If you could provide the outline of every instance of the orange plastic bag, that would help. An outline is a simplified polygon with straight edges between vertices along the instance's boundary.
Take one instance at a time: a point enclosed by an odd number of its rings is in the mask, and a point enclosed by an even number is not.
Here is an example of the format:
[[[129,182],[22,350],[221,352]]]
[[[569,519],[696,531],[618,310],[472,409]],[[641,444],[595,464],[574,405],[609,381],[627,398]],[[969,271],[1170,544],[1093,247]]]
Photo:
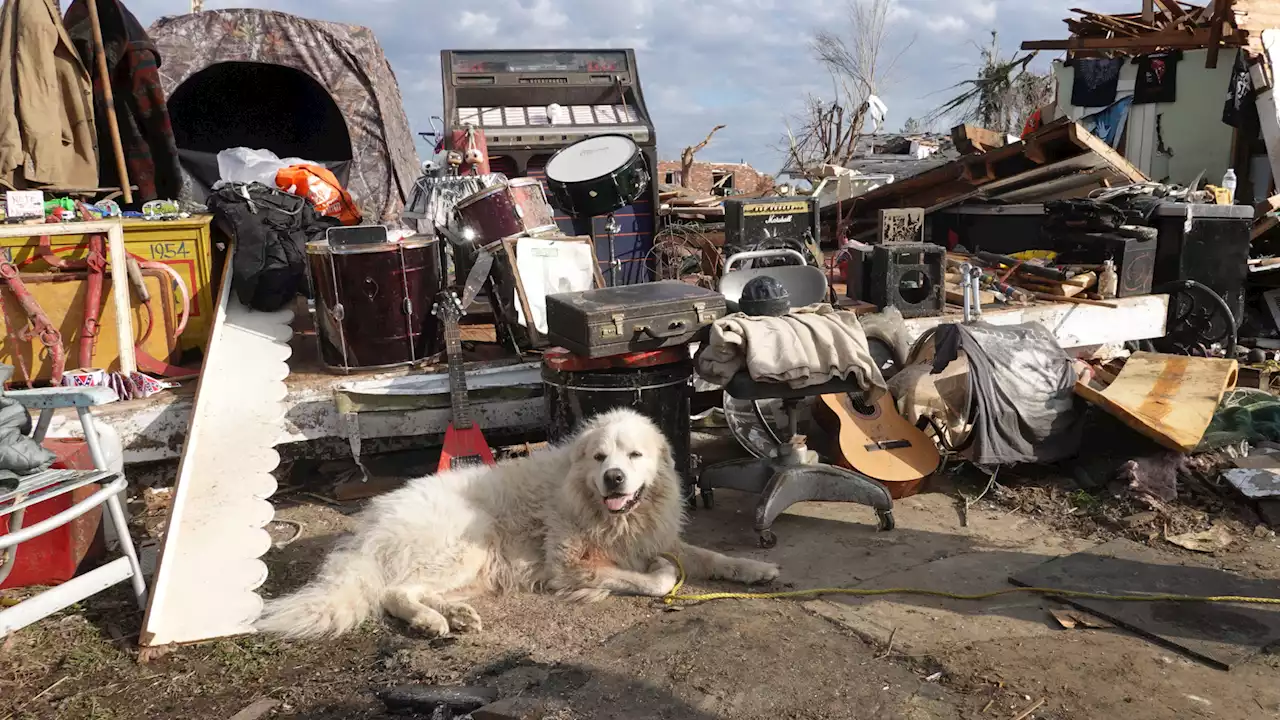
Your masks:
[[[297,164],[278,170],[276,177],[276,185],[283,191],[309,199],[321,215],[337,218],[344,225],[357,225],[363,220],[356,204],[331,171],[321,166],[306,164]]]

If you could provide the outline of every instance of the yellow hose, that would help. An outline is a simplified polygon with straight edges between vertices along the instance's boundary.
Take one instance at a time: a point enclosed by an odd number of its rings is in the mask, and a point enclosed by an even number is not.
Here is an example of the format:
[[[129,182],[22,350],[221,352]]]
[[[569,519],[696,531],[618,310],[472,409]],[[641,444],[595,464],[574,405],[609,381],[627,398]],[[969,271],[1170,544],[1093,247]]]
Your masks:
[[[1163,601],[1215,603],[1226,602],[1280,605],[1280,598],[1237,596],[1199,596],[1168,594],[1120,595],[1040,587],[1014,587],[984,593],[966,594],[916,588],[859,589],[847,588],[831,588],[770,592],[717,592],[694,594],[680,594],[687,576],[679,558],[671,554],[663,554],[677,565],[678,579],[675,585],[662,599],[665,604],[672,605],[678,602],[694,603],[727,599],[757,600],[772,599],[802,599],[828,595],[840,595],[866,597],[899,594],[938,597],[960,600],[979,601],[1016,593],[1027,593],[1066,598],[1135,602],[1150,602]]]

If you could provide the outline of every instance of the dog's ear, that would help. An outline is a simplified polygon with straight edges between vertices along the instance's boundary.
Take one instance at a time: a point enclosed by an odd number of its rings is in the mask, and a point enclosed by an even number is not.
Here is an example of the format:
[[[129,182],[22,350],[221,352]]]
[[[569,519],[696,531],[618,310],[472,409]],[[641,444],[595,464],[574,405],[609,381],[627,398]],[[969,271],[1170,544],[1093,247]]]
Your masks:
[[[660,456],[660,460],[663,467],[674,469],[674,456],[671,444],[665,434],[658,429],[656,433]]]
[[[576,463],[585,460],[587,457],[589,448],[593,447],[594,439],[598,429],[592,426],[588,425],[573,440],[571,446],[571,460]]]

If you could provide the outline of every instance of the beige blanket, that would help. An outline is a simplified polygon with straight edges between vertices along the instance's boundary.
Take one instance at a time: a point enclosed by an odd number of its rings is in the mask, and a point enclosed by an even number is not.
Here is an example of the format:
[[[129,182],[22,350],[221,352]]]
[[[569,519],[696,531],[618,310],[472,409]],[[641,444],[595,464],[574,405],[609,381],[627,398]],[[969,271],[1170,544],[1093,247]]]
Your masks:
[[[706,381],[724,385],[744,367],[755,381],[784,383],[793,388],[807,387],[853,376],[872,402],[886,390],[886,383],[869,350],[866,336],[855,314],[848,311],[837,311],[827,303],[796,309],[782,317],[754,317],[739,313],[724,317],[713,324],[709,342],[701,348],[696,359],[697,372]]]

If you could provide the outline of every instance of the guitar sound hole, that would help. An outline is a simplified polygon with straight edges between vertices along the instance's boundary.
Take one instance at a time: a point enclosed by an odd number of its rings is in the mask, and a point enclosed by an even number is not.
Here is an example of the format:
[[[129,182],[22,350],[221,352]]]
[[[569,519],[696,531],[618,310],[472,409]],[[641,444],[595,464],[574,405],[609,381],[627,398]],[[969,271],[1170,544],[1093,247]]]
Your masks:
[[[849,397],[851,405],[855,412],[861,415],[873,415],[875,412],[875,406],[867,405],[861,398],[850,395]]]

